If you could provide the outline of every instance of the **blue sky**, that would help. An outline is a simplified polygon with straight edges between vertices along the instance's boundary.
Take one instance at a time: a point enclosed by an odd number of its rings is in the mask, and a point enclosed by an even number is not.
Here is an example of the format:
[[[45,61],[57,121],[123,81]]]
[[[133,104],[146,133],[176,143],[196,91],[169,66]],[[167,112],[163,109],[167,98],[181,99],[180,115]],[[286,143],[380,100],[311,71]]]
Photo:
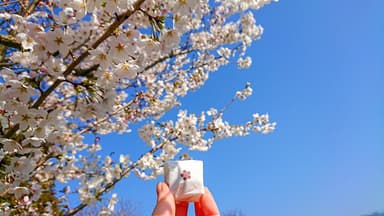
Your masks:
[[[240,209],[247,215],[289,216],[357,216],[377,211],[384,211],[384,84],[384,1],[380,0],[359,1],[355,0],[344,1],[322,0],[315,1],[293,0],[284,0],[265,7],[256,13],[257,22],[266,29],[262,39],[254,43],[249,53],[253,58],[253,65],[248,71],[239,71],[233,64],[211,75],[207,85],[183,100],[183,107],[198,113],[211,107],[223,107],[236,90],[242,88],[247,80],[252,83],[254,94],[247,101],[234,104],[224,116],[233,123],[245,121],[255,112],[268,112],[272,120],[278,123],[276,132],[269,135],[254,135],[217,142],[209,152],[192,154],[194,158],[204,160],[205,166],[205,182],[214,195],[221,210]],[[132,200],[143,215],[150,215],[155,203],[155,185],[161,178],[155,181],[142,181],[133,176],[116,186],[120,198]],[[134,152],[132,158],[136,158],[145,145],[138,141],[134,134],[124,136],[113,136],[102,138],[103,143],[110,143],[106,150],[113,150],[117,152]]]

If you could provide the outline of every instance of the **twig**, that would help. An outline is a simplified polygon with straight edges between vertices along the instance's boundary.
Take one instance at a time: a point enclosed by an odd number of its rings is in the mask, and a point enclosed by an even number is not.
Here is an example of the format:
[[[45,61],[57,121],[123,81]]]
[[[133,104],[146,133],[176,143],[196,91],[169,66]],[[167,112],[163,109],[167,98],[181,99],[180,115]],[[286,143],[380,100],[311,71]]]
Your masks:
[[[4,137],[7,138],[13,137],[12,136],[19,128],[19,124],[16,125],[9,129],[7,133],[6,133]]]
[[[22,47],[21,43],[17,41],[14,37],[7,35],[0,35],[0,44],[6,46],[6,47],[10,47],[15,48],[21,50],[22,48]]]
[[[165,142],[162,142],[148,151],[144,154],[137,160],[132,164],[124,170],[122,172],[120,176],[112,182],[108,183],[104,188],[99,191],[95,193],[95,197],[97,198],[101,196],[105,193],[107,192],[114,187],[114,185],[121,181],[124,177],[130,173],[134,168],[138,166],[139,161],[146,155],[149,154],[153,154],[157,151],[161,149],[165,144]],[[71,216],[75,214],[87,206],[89,204],[83,203],[80,204],[74,208],[68,211],[64,216]]]
[[[0,61],[0,69],[6,67],[12,66],[16,64],[17,63],[1,63]]]
[[[41,0],[35,0],[30,4],[29,4],[24,13],[24,15],[28,15],[32,13]]]
[[[17,1],[8,2],[0,3],[0,7],[5,6],[6,6],[16,3],[20,3],[20,0],[15,0]]]
[[[145,67],[142,71],[138,72],[136,77],[136,79],[138,75],[143,73],[151,68],[155,66],[159,63],[163,62],[163,61],[168,59],[171,58],[181,55],[188,54],[197,50],[191,49],[186,49],[188,50],[183,50],[175,52],[171,52],[170,54],[160,58],[156,60],[150,64]]]
[[[132,104],[133,100],[134,102],[136,98],[132,100],[128,102],[128,103],[116,110],[112,113],[98,121],[94,122],[92,125],[85,128],[79,132],[77,133],[82,134],[83,134],[90,131],[94,126],[104,122],[110,118],[111,117],[117,114],[121,111],[123,110]]]

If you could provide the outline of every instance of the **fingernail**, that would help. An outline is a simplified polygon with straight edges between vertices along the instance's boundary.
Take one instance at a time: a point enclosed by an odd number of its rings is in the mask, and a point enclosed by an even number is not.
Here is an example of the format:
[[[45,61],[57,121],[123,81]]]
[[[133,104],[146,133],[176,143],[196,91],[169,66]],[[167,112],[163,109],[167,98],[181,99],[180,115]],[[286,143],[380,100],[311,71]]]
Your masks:
[[[159,182],[157,185],[157,190],[156,188],[157,193],[158,197],[163,190],[163,187],[162,182]]]
[[[209,191],[208,187],[205,187],[205,193],[208,194],[210,193],[210,189]]]

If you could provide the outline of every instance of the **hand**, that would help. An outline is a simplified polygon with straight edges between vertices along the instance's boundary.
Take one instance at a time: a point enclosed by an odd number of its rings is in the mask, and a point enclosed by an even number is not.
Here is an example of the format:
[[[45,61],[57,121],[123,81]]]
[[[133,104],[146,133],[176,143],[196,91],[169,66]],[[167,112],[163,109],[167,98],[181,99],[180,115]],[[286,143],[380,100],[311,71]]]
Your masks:
[[[188,204],[187,202],[175,204],[175,201],[173,196],[169,189],[168,185],[162,182],[157,185],[157,203],[152,215],[153,216],[186,216],[188,211]],[[205,192],[200,198],[199,202],[195,202],[195,216],[219,216],[220,214],[216,204],[212,195],[206,187]]]

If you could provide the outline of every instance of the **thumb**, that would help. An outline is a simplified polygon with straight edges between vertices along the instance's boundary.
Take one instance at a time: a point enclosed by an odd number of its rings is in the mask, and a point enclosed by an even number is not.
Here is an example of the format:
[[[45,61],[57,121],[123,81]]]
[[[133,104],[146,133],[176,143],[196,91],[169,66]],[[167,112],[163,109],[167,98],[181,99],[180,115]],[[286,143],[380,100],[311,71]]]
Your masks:
[[[157,195],[157,203],[152,215],[155,216],[174,216],[175,214],[175,202],[173,196],[170,191],[168,186],[165,183],[161,182],[159,182],[156,189]]]

